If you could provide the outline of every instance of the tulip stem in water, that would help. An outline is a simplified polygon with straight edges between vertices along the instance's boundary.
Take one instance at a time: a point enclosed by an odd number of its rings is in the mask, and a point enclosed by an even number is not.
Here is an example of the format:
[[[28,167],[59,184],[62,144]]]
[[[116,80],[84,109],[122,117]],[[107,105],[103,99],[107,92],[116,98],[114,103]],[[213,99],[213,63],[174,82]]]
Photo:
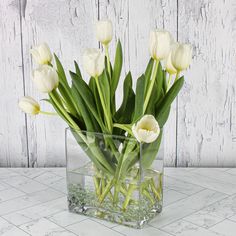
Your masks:
[[[147,106],[149,102],[149,101],[152,91],[154,85],[157,72],[159,63],[159,61],[155,60],[155,62],[153,66],[151,78],[150,84],[148,88],[147,95],[146,95],[143,107],[143,113],[145,113]]]
[[[108,72],[110,80],[111,80],[111,73],[110,60],[108,48],[108,44],[103,46],[105,47],[105,52],[107,63]]]
[[[45,115],[58,115],[58,114],[54,112],[49,112],[41,111],[38,113]]]

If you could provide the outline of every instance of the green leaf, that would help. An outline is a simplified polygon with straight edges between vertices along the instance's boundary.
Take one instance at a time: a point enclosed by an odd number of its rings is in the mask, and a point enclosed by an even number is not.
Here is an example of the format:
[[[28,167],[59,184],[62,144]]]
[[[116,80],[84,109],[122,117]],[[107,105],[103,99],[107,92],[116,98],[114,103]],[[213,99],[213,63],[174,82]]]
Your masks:
[[[151,57],[146,68],[145,73],[146,82],[145,83],[145,94],[146,94],[148,86],[151,76],[153,68],[154,62],[154,61]]]
[[[171,106],[170,106],[166,109],[165,110],[162,114],[163,115],[161,115],[157,118],[159,126],[162,128],[165,124],[169,116],[171,108]]]
[[[117,112],[115,113],[114,118],[116,122],[121,123],[131,123],[131,121],[132,115],[134,111],[135,101],[135,96],[134,92],[132,88],[132,77],[130,72],[129,72],[126,77],[124,81],[123,88],[123,100],[121,105]]]
[[[136,88],[135,105],[134,117],[133,118],[133,123],[137,121],[143,114],[143,107],[145,95],[144,93],[145,81],[145,75],[142,75],[142,76],[138,78]]]
[[[111,98],[113,99],[114,95],[115,97],[115,92],[118,85],[119,80],[121,72],[122,66],[123,61],[122,48],[120,40],[119,40],[117,44],[115,57],[114,68],[112,76],[111,85]]]
[[[82,77],[82,76],[77,62],[75,60],[74,62],[76,73],[81,79]]]
[[[104,99],[108,113],[110,113],[110,87],[109,83],[108,76],[105,70],[104,70],[102,74],[98,79],[99,84],[100,82],[103,98],[104,96]]]
[[[72,85],[72,90],[71,88],[74,97],[76,97],[76,101],[77,101],[79,108],[80,106],[81,115],[85,124],[87,132],[88,131],[93,131],[98,132],[100,130],[98,125],[96,121],[90,112],[89,112],[87,107],[80,94],[77,90],[73,83]]]
[[[167,90],[167,82],[166,77],[167,73],[164,69],[162,73],[163,73],[163,90],[165,94]]]
[[[146,169],[150,167],[153,162],[156,158],[158,154],[158,150],[159,150],[162,138],[162,129],[158,137],[153,143],[147,144],[148,143],[143,144],[141,148],[142,148],[141,165],[144,169]]]
[[[156,82],[155,80],[154,84],[150,99],[146,110],[145,114],[151,114],[155,116],[155,110],[158,97],[157,96],[157,89]]]
[[[158,101],[161,97],[161,91],[163,87],[163,82],[164,80],[162,67],[160,62],[159,61],[158,68],[156,78],[156,89],[157,87],[156,93],[157,99]]]
[[[163,98],[156,110],[156,118],[158,121],[160,126],[162,127],[165,123],[167,118],[168,118],[167,113],[168,115],[168,109],[170,109],[171,104],[174,100],[178,94],[182,87],[184,82],[184,78],[183,76],[177,80],[172,86],[165,96]]]
[[[62,82],[64,84],[68,85],[68,84],[65,73],[64,69],[59,59],[55,53],[54,56],[56,64],[57,70],[59,77],[60,82]]]
[[[96,105],[100,119],[102,120],[104,119],[103,110],[99,95],[95,79],[94,77],[91,77],[89,82],[89,86],[94,96]]]
[[[86,104],[88,108],[93,115],[95,119],[96,119],[99,124],[101,128],[103,128],[103,124],[101,119],[100,118],[96,109],[93,93],[91,91],[89,87],[83,79],[81,78],[76,74],[70,71],[70,74],[74,85],[81,96]]]

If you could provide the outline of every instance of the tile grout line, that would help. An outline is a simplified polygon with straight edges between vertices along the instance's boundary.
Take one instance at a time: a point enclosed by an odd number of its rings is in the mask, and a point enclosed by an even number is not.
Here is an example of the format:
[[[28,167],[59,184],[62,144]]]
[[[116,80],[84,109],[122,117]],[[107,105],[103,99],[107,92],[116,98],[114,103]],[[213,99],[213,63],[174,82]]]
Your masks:
[[[6,221],[11,225],[24,232],[27,234],[33,236],[24,230],[20,228],[16,225],[10,222],[6,219],[1,216],[0,217],[1,218]]]
[[[181,217],[183,218],[178,219],[166,224],[166,225],[161,226],[161,227],[165,227],[175,222],[177,222],[181,220],[185,220],[183,219],[193,214],[198,212],[199,211],[203,210],[205,207],[203,207],[189,214],[186,214],[188,215]],[[231,196],[227,196],[223,198],[208,205],[206,206],[209,207],[214,204],[216,204],[216,203],[224,200],[228,198],[229,197]],[[153,226],[154,227],[158,229],[162,229],[154,226]],[[203,228],[202,226],[201,228]]]

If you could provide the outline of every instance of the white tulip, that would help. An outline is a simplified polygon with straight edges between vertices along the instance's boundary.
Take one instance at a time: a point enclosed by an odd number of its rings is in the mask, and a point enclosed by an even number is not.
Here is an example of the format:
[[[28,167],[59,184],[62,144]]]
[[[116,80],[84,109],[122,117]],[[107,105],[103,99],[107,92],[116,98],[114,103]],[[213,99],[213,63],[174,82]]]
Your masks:
[[[155,116],[149,115],[144,115],[137,123],[132,126],[132,130],[133,134],[138,141],[141,142],[150,143],[155,141],[158,137],[160,133],[160,128],[158,123],[154,117]]]
[[[93,49],[86,49],[83,55],[83,66],[85,70],[89,75],[93,77],[97,77],[101,75],[105,67],[105,55],[100,50],[91,48]]]
[[[48,45],[45,43],[43,43],[31,49],[30,51],[34,59],[37,63],[41,65],[50,63],[52,60],[52,55]]]
[[[45,93],[49,93],[53,90],[57,88],[59,83],[58,75],[56,71],[53,67],[47,65],[43,65],[33,71],[32,75],[33,77],[33,81],[37,89],[41,92]]]
[[[173,66],[179,71],[181,71],[186,69],[189,67],[192,57],[192,47],[188,44],[180,44],[178,43],[176,47],[174,47],[172,52],[171,59]]]
[[[20,99],[18,104],[20,109],[24,112],[28,114],[36,115],[37,114],[40,112],[40,107],[39,103],[32,98],[33,97],[25,96]]]
[[[177,72],[176,68],[173,66],[171,58],[172,52],[177,45],[176,43],[172,45],[171,48],[171,49],[168,56],[165,61],[165,65],[166,71],[170,74],[176,74]]]
[[[170,50],[172,41],[172,37],[170,33],[168,31],[162,30],[156,30],[150,32],[150,36],[149,49],[151,57],[156,60],[161,60],[167,58],[168,55]]]
[[[113,29],[112,22],[109,20],[101,20],[96,23],[96,36],[97,40],[101,42],[101,43],[105,45],[109,44],[112,39],[113,35]]]

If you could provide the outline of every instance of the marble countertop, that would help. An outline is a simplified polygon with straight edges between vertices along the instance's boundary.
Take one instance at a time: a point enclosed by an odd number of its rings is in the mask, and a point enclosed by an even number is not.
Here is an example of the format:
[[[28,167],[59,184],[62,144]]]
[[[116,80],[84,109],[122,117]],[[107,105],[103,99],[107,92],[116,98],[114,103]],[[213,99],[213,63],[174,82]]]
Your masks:
[[[65,168],[43,168],[33,169],[13,168],[9,169],[5,168],[0,168],[0,235],[3,236],[75,236],[116,236],[120,235],[135,236],[199,236],[236,236],[236,169],[217,168],[165,168],[164,206],[163,211],[142,230],[138,230],[99,220],[89,218],[79,215],[67,212]]]

